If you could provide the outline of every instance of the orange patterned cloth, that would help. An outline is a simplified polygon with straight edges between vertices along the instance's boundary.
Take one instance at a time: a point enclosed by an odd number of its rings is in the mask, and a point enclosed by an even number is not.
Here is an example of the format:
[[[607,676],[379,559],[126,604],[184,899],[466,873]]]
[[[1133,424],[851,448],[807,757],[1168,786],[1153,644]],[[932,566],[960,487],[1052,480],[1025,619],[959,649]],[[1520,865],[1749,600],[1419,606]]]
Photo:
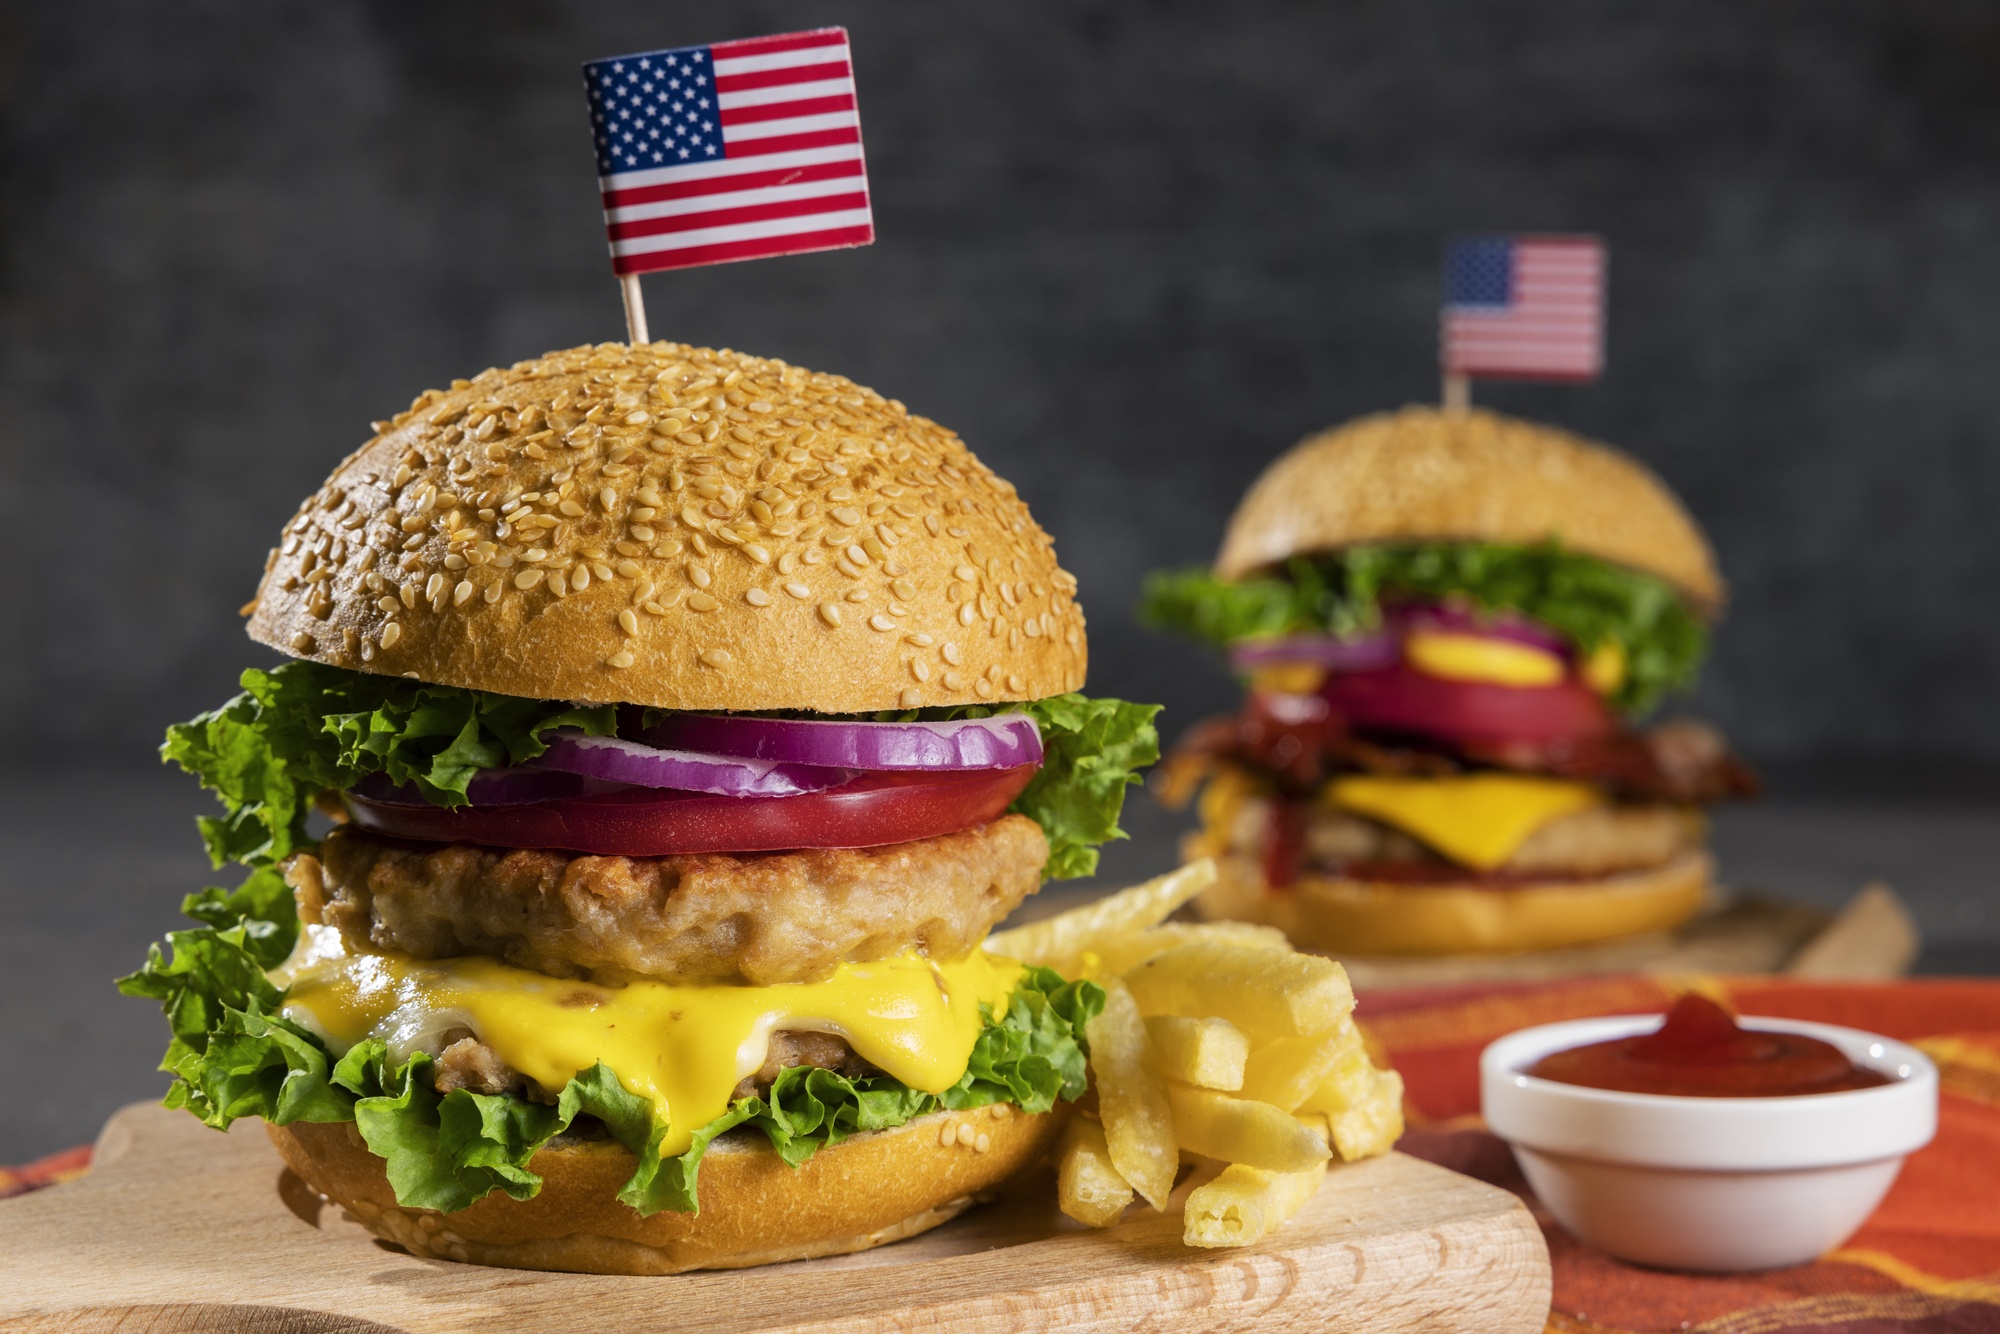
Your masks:
[[[0,1200],[77,1178],[88,1172],[92,1151],[87,1145],[64,1150],[20,1167],[0,1166]]]
[[[1941,1334],[2000,1331],[2000,981],[1918,980],[1879,984],[1804,983],[1775,978],[1660,978],[1618,977],[1533,985],[1371,993],[1362,997],[1358,1017],[1406,1080],[1410,1129],[1398,1148],[1515,1191],[1527,1200],[1547,1235],[1555,1277],[1548,1334],[1631,1334],[1691,1330],[1719,1334]],[[1724,999],[1741,1013],[1830,1022],[1912,1041],[1938,1062],[1943,1084],[1939,1133],[1931,1145],[1912,1156],[1882,1206],[1851,1240],[1815,1264],[1759,1274],[1708,1276],[1653,1271],[1620,1263],[1569,1238],[1533,1199],[1504,1144],[1485,1131],[1478,1115],[1477,1056],[1486,1042],[1522,1027],[1587,1016],[1663,1011],[1675,995],[1692,987]]]

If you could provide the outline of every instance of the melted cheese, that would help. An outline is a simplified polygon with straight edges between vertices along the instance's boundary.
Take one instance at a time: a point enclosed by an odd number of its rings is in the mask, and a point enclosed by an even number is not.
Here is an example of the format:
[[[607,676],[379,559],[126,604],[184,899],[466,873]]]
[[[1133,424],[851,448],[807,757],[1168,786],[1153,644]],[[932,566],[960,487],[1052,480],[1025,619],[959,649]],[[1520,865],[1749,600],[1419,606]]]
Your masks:
[[[1489,683],[1519,688],[1553,686],[1565,679],[1565,663],[1560,656],[1534,646],[1487,636],[1434,631],[1411,631],[1404,640],[1404,657],[1411,668],[1427,675],[1452,680]]]
[[[1478,773],[1448,777],[1354,776],[1335,779],[1326,794],[1337,807],[1370,817],[1409,833],[1454,861],[1483,871],[1503,866],[1534,832],[1558,817],[1602,803],[1602,794],[1588,784],[1501,773]]]
[[[467,1027],[511,1067],[552,1091],[602,1059],[630,1092],[654,1103],[670,1127],[662,1152],[670,1157],[687,1149],[694,1131],[726,1111],[738,1082],[762,1066],[773,1031],[809,1029],[843,1036],[859,1055],[912,1088],[938,1094],[961,1079],[983,1024],[982,1003],[1000,1011],[1019,980],[1021,965],[977,950],[960,961],[941,963],[911,954],[870,963],[843,964],[824,982],[765,986],[679,985],[643,980],[618,987],[558,979],[481,957],[426,961],[388,953],[349,953],[335,929],[307,926],[294,956],[272,973],[273,982],[289,989],[282,1013],[322,1036],[339,1053],[368,1037],[383,1039],[398,1060],[415,1050],[437,1051],[440,1036],[451,1027]]]

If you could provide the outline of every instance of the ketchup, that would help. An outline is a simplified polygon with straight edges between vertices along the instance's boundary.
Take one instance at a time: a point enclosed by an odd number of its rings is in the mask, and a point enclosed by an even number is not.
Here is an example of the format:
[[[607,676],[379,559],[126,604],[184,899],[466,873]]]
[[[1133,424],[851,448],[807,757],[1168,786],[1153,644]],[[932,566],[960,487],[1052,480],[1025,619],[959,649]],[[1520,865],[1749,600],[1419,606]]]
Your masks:
[[[1800,1096],[1868,1088],[1892,1083],[1891,1077],[1854,1064],[1836,1046],[1803,1035],[1742,1029],[1728,1011],[1705,997],[1688,992],[1673,1005],[1661,1027],[1653,1032],[1566,1049],[1544,1057],[1525,1072],[1531,1076],[1572,1085],[1622,1092],[1695,1097],[1751,1097]]]

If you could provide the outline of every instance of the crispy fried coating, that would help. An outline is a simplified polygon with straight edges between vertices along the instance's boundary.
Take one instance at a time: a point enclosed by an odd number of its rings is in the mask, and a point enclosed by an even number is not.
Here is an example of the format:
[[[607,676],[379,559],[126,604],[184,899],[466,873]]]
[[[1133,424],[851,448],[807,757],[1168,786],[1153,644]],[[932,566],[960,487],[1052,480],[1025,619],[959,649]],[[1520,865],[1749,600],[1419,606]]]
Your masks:
[[[913,949],[941,958],[960,958],[1039,884],[1048,845],[1039,824],[1011,814],[981,827],[931,839],[875,848],[637,858],[400,842],[340,826],[323,841],[319,857],[296,858],[290,872],[303,920],[337,926],[352,948],[397,950],[422,959],[480,954],[553,976],[614,982],[644,977],[670,982],[771,984],[822,980],[841,962],[881,959]]]

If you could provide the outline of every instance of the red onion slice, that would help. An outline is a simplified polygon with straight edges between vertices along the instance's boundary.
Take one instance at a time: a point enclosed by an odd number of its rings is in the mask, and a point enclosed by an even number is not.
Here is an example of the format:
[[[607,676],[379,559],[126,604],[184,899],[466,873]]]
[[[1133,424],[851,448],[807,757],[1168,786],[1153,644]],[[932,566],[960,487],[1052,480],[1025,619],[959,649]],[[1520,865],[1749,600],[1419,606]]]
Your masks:
[[[546,736],[548,748],[536,763],[542,767],[633,786],[743,797],[779,797],[823,790],[845,783],[855,777],[849,768],[817,766],[660,747],[615,737],[591,736],[564,728]]]
[[[627,785],[590,778],[574,773],[528,765],[480,772],[468,782],[467,803],[480,807],[499,807],[575,798],[624,789]],[[352,789],[367,799],[389,804],[431,806],[415,785],[394,785],[386,775],[378,772],[366,777]]]
[[[1008,713],[994,717],[943,722],[884,722],[775,719],[704,714],[675,714],[644,734],[647,741],[717,755],[788,764],[877,771],[918,770],[952,771],[1013,768],[1042,762],[1043,748],[1036,724],[1026,714]]]
[[[1391,665],[1400,658],[1400,640],[1392,633],[1375,633],[1353,638],[1302,635],[1242,642],[1232,646],[1229,653],[1232,666],[1244,672],[1275,662],[1310,662],[1338,671],[1367,670]]]

